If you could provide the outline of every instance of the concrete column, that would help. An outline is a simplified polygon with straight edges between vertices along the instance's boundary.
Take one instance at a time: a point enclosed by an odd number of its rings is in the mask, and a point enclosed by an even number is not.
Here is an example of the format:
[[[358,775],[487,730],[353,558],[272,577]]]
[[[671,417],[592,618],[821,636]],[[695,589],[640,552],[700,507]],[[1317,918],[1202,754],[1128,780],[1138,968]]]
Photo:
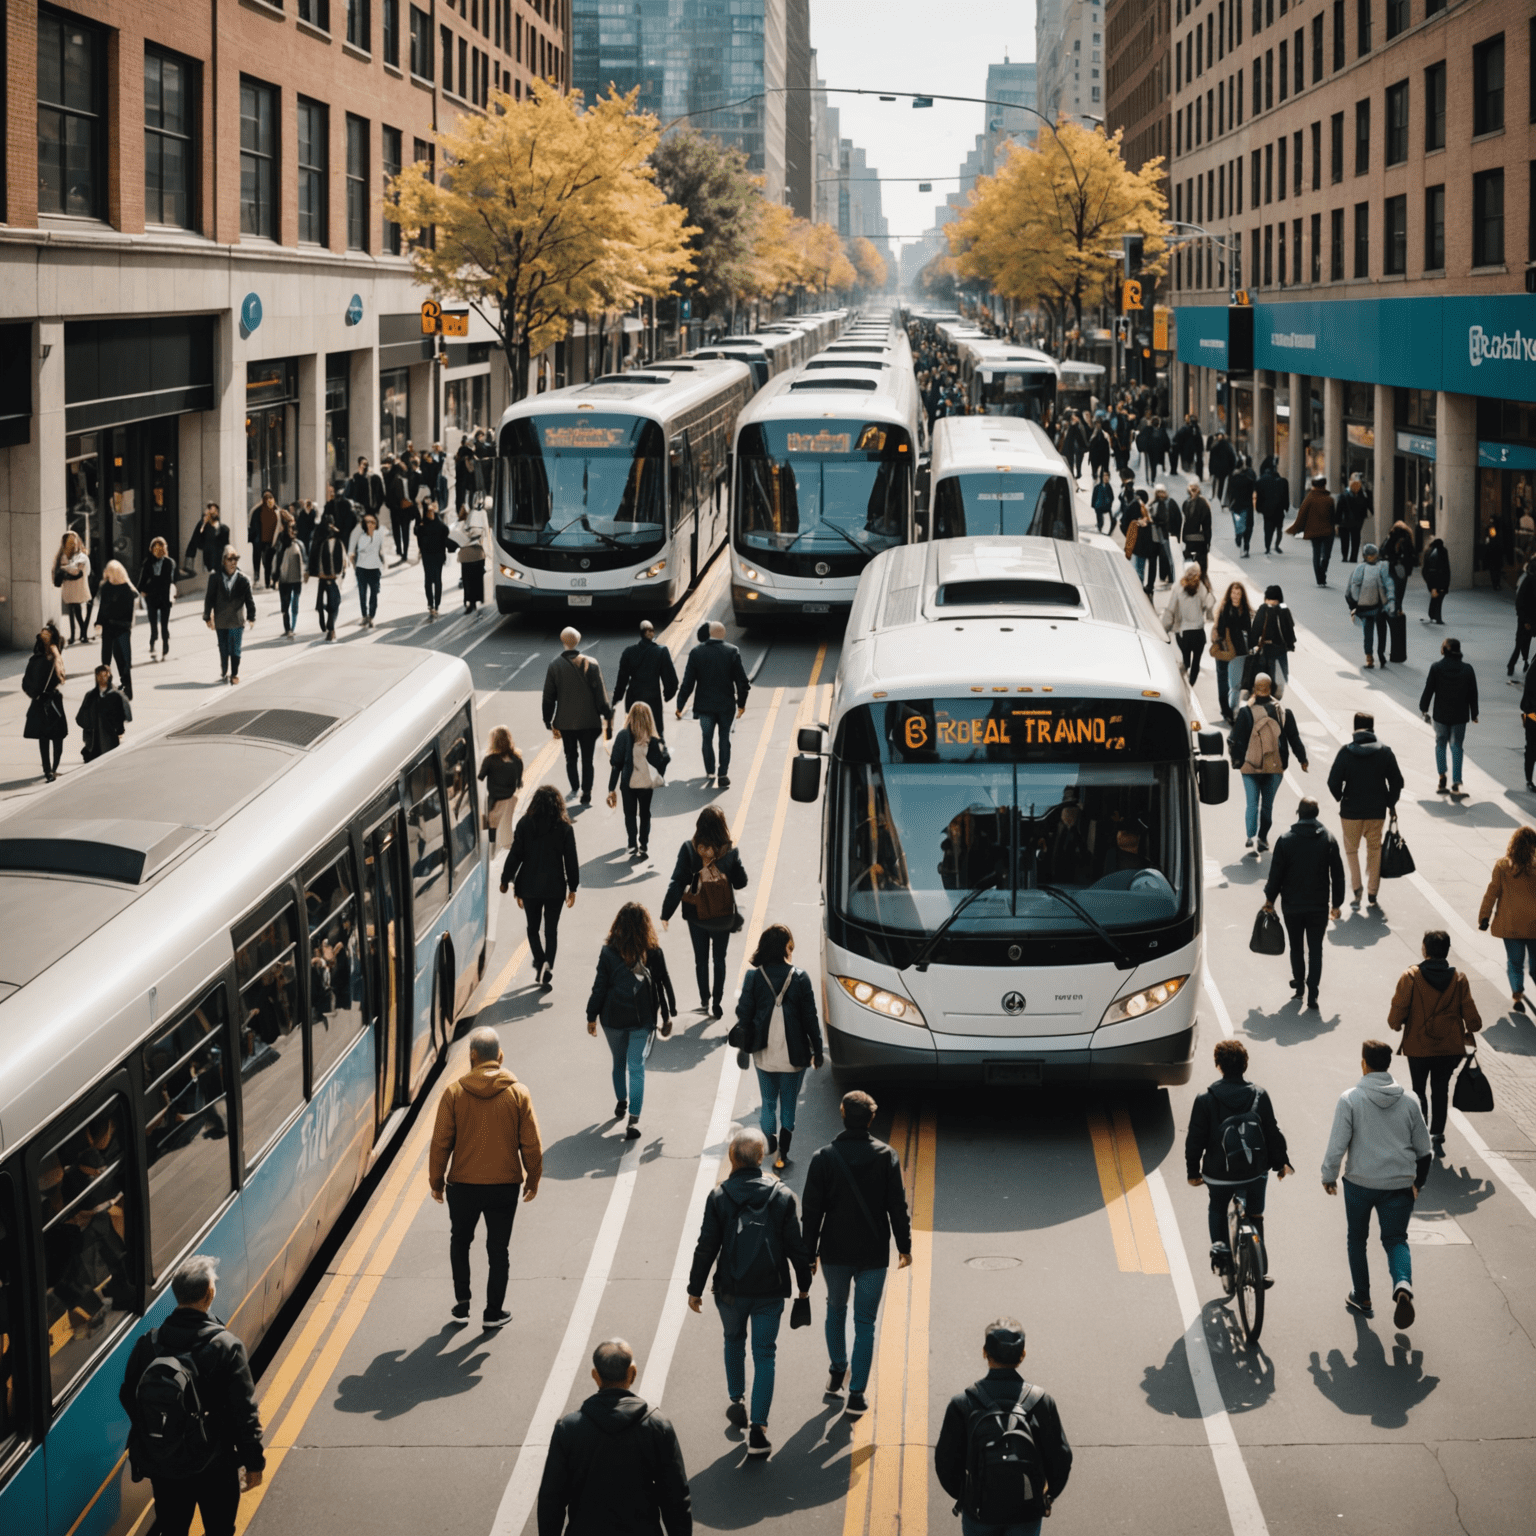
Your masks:
[[[1323,381],[1324,439],[1324,460],[1329,486],[1334,495],[1347,488],[1347,477],[1345,473],[1344,381],[1330,378]]]
[[[298,356],[298,437],[295,460],[295,496],[300,499],[312,498],[318,508],[324,505],[326,498],[324,424],[325,357],[323,353],[306,353]]]
[[[64,347],[63,323],[38,322],[32,329],[27,355],[19,362],[31,372],[33,409],[29,442],[0,451],[0,576],[8,601],[0,607],[0,633],[8,645],[26,648],[46,617],[58,615],[57,595],[51,581],[52,559],[66,528]]]
[[[1293,373],[1289,375],[1290,409],[1290,422],[1287,445],[1287,456],[1283,471],[1289,481],[1293,506],[1298,505],[1306,493],[1308,483],[1307,470],[1306,444],[1310,428],[1310,404],[1311,382],[1310,376]]]
[[[1375,388],[1374,421],[1374,482],[1372,487],[1373,517],[1368,519],[1362,530],[1362,541],[1380,543],[1392,525],[1396,475],[1395,456],[1395,397],[1393,386],[1377,384]]]
[[[379,375],[377,346],[367,346],[350,353],[349,384],[349,409],[350,463],[347,467],[348,475],[355,471],[357,457],[367,457],[371,469],[378,470],[380,461],[379,444]]]
[[[437,368],[432,362],[412,363],[409,369],[409,437],[418,453],[430,448],[435,418],[434,390],[437,384]]]
[[[1478,478],[1476,414],[1476,397],[1442,392],[1438,394],[1435,486],[1436,496],[1436,528],[1450,555],[1453,588],[1470,588],[1473,584],[1478,526]]]
[[[1255,370],[1253,377],[1253,418],[1251,455],[1255,472],[1264,459],[1273,454],[1275,437],[1274,428],[1274,374],[1268,370]]]

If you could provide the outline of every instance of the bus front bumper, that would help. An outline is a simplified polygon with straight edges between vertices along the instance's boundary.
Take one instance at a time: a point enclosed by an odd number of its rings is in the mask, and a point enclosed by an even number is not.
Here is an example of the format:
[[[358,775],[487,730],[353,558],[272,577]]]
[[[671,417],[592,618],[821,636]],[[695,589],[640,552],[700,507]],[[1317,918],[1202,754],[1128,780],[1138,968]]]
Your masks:
[[[498,583],[495,590],[497,611],[502,614],[534,612],[568,611],[577,614],[587,610],[631,612],[650,615],[662,614],[669,607],[668,590],[665,580],[619,588],[594,590],[586,594],[532,587],[522,584]]]
[[[731,591],[734,614],[739,625],[779,618],[825,615],[847,615],[854,598],[852,592],[820,593],[813,590],[791,592],[760,588],[747,583],[733,582]]]

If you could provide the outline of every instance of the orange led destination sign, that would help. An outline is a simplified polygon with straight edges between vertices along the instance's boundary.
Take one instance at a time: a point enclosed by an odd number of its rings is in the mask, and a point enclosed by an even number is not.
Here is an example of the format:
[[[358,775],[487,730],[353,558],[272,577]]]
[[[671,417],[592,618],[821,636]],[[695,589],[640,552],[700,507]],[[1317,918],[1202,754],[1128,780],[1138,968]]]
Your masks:
[[[1188,725],[1179,711],[1152,701],[1061,697],[1045,702],[1035,699],[968,699],[952,698],[895,700],[881,708],[883,751],[894,761],[940,763],[999,761],[1065,762],[1160,761],[1188,759],[1190,751]]]
[[[626,429],[617,427],[601,427],[582,423],[565,426],[544,426],[543,431],[543,447],[554,449],[606,449],[624,446],[628,434]]]
[[[791,432],[787,434],[787,449],[788,453],[817,454],[848,454],[852,448],[852,435],[846,432],[838,433],[822,430],[813,434]]]
[[[936,710],[932,722],[920,715],[909,716],[903,723],[905,746],[914,751],[926,749],[931,742],[939,746],[1063,747],[1086,746],[1122,752],[1127,746],[1119,713],[1062,715],[1051,709],[1011,709],[1005,717],[990,713],[984,717],[957,717],[944,710]]]

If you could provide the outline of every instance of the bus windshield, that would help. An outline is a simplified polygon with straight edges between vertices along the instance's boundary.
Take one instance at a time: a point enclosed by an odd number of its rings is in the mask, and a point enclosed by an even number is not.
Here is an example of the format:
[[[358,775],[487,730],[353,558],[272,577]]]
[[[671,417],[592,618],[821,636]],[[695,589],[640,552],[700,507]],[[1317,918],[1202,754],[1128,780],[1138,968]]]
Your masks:
[[[503,466],[499,489],[498,526],[502,543],[510,549],[533,546],[567,549],[632,548],[637,555],[660,541],[665,529],[664,471],[666,458],[661,426],[645,418],[584,413],[580,416],[549,415],[518,418],[504,426],[501,443]]]
[[[1049,426],[1052,420],[1057,381],[1054,373],[1043,371],[983,371],[978,374],[978,402],[982,408],[982,414],[1011,416],[1031,419],[1044,426]]]
[[[1075,518],[1069,484],[1063,476],[1041,472],[1013,472],[977,471],[947,475],[936,483],[934,495],[934,537],[941,538],[988,535],[1029,535],[1068,539],[1075,538]]]
[[[832,419],[756,423],[743,428],[739,439],[740,499],[737,523],[739,547],[759,554],[837,556],[857,555],[859,564],[905,540],[909,508],[913,452],[907,431],[896,425]]]
[[[1014,696],[998,704],[979,699],[912,701],[854,712],[840,733],[838,796],[839,849],[831,887],[838,908],[848,919],[904,935],[932,934],[968,894],[982,888],[950,931],[985,936],[1084,933],[1090,926],[1050,888],[1067,892],[1103,929],[1127,931],[1159,926],[1187,914],[1193,895],[1187,803],[1189,778],[1187,732],[1176,710],[1139,701],[1057,700],[1042,704]]]

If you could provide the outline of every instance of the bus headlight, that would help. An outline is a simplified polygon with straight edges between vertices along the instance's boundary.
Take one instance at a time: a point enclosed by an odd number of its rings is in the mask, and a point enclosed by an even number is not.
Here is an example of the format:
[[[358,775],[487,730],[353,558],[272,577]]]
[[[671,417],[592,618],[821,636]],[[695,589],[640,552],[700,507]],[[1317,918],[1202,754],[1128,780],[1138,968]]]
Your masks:
[[[526,574],[505,564],[500,564],[499,568],[502,575],[511,580],[522,581],[527,579]]]
[[[664,572],[667,566],[667,561],[663,559],[656,562],[636,575],[635,580],[640,581],[655,578]]]
[[[749,566],[744,565],[740,567],[740,572],[744,579],[757,583],[761,583],[763,579],[761,575],[756,569]]]
[[[866,981],[844,976],[835,976],[834,979],[856,1003],[870,1010],[903,1023],[926,1029],[926,1022],[917,1006],[910,999],[893,994]]]
[[[1101,1021],[1101,1027],[1124,1022],[1138,1018],[1164,1005],[1180,992],[1189,979],[1188,974],[1165,980],[1153,986],[1116,1000],[1106,1011]]]

